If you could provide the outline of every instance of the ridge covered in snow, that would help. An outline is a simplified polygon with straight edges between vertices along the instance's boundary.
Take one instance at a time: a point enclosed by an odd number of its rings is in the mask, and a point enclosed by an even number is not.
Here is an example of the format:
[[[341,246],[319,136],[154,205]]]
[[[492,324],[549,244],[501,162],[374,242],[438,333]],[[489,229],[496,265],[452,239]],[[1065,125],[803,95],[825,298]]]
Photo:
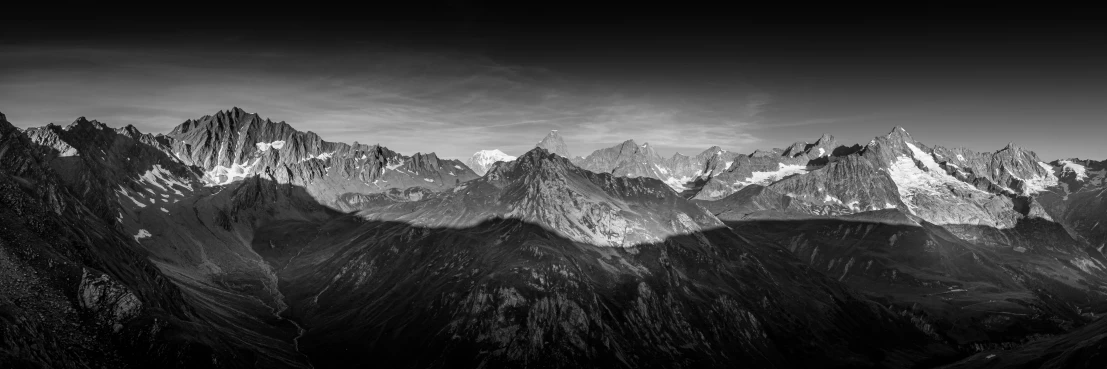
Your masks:
[[[475,153],[465,162],[467,166],[479,175],[483,176],[494,163],[502,161],[507,162],[513,161],[517,157],[506,154],[498,149],[494,149],[490,150],[482,150]]]

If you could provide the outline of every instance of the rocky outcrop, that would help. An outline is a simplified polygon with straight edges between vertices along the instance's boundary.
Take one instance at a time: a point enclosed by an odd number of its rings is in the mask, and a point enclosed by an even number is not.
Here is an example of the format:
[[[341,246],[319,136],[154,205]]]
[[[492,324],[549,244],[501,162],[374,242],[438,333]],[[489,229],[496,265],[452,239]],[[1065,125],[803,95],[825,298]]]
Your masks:
[[[1102,253],[1107,251],[1107,160],[1103,161],[1072,159],[1056,160],[1049,164],[1058,179],[1058,186],[1034,196],[1035,203],[1040,203],[1051,218],[1063,224],[1072,236],[1085,242]]]
[[[89,311],[100,325],[111,328],[115,332],[122,330],[124,323],[140,315],[142,311],[142,303],[137,296],[124,286],[104,274],[96,276],[87,269],[83,269],[78,291],[79,302],[81,307]]]

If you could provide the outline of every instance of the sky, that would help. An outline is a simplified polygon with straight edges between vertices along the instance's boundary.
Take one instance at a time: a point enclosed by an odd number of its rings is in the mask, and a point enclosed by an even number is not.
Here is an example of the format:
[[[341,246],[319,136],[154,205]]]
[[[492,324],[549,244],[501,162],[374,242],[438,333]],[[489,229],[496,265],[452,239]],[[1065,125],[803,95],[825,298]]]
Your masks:
[[[195,15],[177,11],[172,18],[136,16],[123,9],[70,9],[47,19],[14,20],[0,32],[0,109],[14,125],[25,127],[69,123],[81,115],[114,126],[134,125],[144,132],[167,132],[180,123],[236,106],[333,141],[380,144],[405,154],[433,151],[446,158],[466,158],[479,149],[497,149],[519,156],[551,130],[558,130],[575,156],[630,140],[653,145],[661,154],[694,154],[716,145],[739,153],[815,140],[827,132],[844,144],[863,143],[900,125],[925,144],[993,151],[1013,142],[1049,160],[1074,157],[1107,160],[1107,29],[1089,8],[1055,12],[1037,8],[1002,14],[992,9],[941,8],[891,9],[708,9],[702,8],[606,9],[558,4],[511,5],[477,1],[457,1],[361,13],[311,5],[285,9],[203,9]]]

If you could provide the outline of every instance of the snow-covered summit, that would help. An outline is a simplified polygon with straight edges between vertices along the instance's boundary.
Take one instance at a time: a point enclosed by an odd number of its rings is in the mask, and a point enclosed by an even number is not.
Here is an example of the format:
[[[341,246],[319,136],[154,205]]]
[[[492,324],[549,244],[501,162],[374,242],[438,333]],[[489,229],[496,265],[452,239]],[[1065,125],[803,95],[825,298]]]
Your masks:
[[[466,161],[466,165],[468,166],[478,174],[483,176],[494,163],[501,161],[507,162],[515,160],[516,157],[507,154],[497,149],[493,149],[491,150],[482,150],[475,153]]]

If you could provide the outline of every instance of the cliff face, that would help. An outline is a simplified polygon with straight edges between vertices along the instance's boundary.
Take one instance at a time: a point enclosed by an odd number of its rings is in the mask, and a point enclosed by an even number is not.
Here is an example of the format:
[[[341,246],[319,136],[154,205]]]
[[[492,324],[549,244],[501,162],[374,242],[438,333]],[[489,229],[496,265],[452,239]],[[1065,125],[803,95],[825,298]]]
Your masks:
[[[339,196],[348,193],[375,193],[420,186],[435,191],[449,189],[461,182],[476,178],[477,174],[460,161],[440,159],[433,153],[405,156],[381,146],[326,142],[313,133],[297,131],[284,122],[274,122],[236,108],[180,124],[167,136],[172,139],[171,151],[185,163],[203,168],[206,183],[222,185],[253,175],[263,175],[278,182],[302,186],[324,203],[335,204]]]
[[[546,135],[541,141],[536,144],[535,146],[565,158],[572,158],[562,136],[555,129]]]

